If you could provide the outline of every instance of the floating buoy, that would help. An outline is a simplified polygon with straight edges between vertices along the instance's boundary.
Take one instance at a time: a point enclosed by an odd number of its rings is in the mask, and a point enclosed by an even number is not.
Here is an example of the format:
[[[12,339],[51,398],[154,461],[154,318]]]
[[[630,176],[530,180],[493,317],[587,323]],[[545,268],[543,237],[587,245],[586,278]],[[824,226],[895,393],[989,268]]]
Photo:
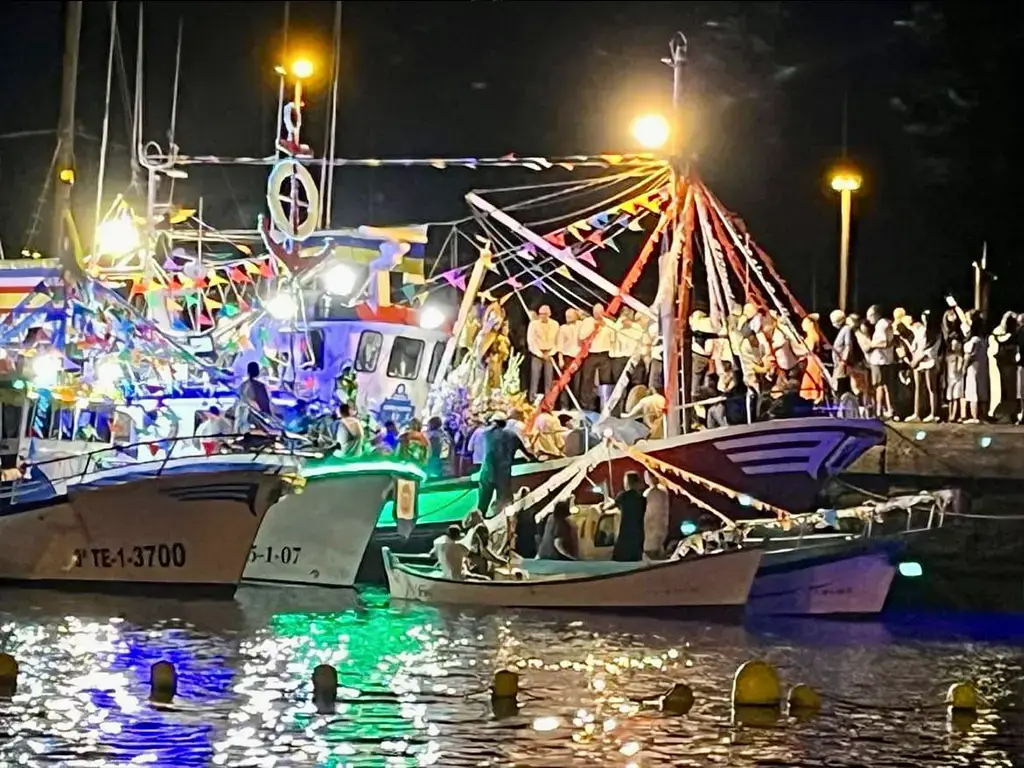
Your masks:
[[[333,666],[326,664],[321,664],[314,668],[312,675],[313,693],[313,699],[318,711],[322,713],[333,711],[337,703],[338,680],[337,670]]]
[[[151,667],[150,700],[162,703],[170,703],[176,694],[177,680],[176,670],[171,662],[162,661],[156,663]]]
[[[951,685],[946,694],[945,702],[949,710],[967,712],[972,712],[978,710],[979,699],[976,688],[972,684],[963,682],[958,682]]]
[[[519,706],[516,698],[492,698],[491,701],[492,713],[497,720],[512,717],[519,715]]]
[[[781,701],[781,689],[778,674],[774,667],[766,662],[758,660],[753,660],[744,663],[738,668],[734,678],[732,693],[732,701],[735,706],[754,707],[779,708]]]
[[[821,708],[821,699],[818,693],[811,687],[803,683],[792,686],[787,697],[788,713],[792,716],[803,717],[817,713]]]
[[[684,715],[688,713],[694,704],[694,695],[691,688],[687,685],[682,683],[676,683],[668,693],[661,699],[661,709],[663,711],[678,715]]]
[[[19,672],[19,666],[14,657],[6,653],[0,653],[0,695],[8,696],[13,695],[17,687],[17,680]]]
[[[494,675],[491,692],[493,700],[506,699],[515,699],[519,692],[519,675],[511,670],[504,669],[496,672]]]

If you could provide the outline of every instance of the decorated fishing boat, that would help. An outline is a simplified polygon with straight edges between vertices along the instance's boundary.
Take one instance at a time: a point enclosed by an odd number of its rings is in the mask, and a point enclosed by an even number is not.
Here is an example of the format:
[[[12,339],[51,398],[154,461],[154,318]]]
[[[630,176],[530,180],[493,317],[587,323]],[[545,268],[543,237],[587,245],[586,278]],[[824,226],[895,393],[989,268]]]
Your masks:
[[[444,578],[430,565],[418,565],[386,548],[383,554],[391,598],[432,603],[524,608],[633,609],[680,609],[721,612],[741,612],[763,556],[759,549],[746,549],[708,555],[704,557],[653,564],[620,564],[616,570],[590,574],[551,570],[543,575],[531,572],[529,563],[491,580],[453,580]]]

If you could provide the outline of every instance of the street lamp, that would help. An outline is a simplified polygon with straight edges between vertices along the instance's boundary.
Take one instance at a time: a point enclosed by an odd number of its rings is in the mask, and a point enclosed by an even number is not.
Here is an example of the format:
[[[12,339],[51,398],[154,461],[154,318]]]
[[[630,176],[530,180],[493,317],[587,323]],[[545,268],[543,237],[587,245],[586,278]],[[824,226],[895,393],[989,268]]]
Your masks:
[[[851,223],[852,194],[860,189],[862,184],[862,178],[860,174],[850,169],[841,169],[834,172],[831,177],[830,184],[832,189],[840,194],[841,211],[839,296],[838,307],[841,311],[846,312],[847,306],[850,227]]]
[[[300,58],[293,61],[291,65],[291,73],[297,78],[301,80],[310,78],[314,71],[314,66],[310,60],[306,58]]]
[[[635,140],[644,148],[649,150],[660,149],[666,145],[671,135],[671,127],[669,121],[661,115],[655,114],[648,114],[636,118],[631,125],[631,132]]]

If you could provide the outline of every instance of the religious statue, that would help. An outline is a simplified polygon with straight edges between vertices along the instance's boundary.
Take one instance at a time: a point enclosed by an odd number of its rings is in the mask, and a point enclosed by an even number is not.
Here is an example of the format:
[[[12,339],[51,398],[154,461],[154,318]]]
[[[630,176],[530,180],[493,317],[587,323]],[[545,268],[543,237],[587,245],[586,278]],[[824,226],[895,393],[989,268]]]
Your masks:
[[[505,366],[512,352],[511,342],[509,336],[509,326],[507,320],[503,320],[487,346],[485,353],[486,379],[486,389],[492,390],[501,389]]]
[[[335,389],[336,395],[340,404],[346,404],[355,411],[358,392],[358,382],[352,364],[347,362],[342,364],[335,385]]]

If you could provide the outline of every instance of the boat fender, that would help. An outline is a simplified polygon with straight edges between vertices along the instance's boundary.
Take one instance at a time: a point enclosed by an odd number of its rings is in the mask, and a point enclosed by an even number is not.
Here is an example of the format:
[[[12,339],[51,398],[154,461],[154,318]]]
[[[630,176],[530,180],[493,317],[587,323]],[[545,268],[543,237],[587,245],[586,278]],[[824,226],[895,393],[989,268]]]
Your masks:
[[[687,685],[683,683],[676,683],[668,693],[662,698],[661,705],[661,711],[676,715],[684,715],[688,713],[694,704],[694,695],[692,689]]]
[[[733,681],[732,696],[732,702],[735,706],[750,707],[779,708],[781,701],[781,688],[778,674],[775,668],[769,663],[758,660],[753,660],[743,663],[737,670]]]
[[[952,712],[973,712],[978,709],[979,701],[977,690],[971,683],[963,682],[958,682],[951,685],[946,694],[945,702],[948,708]]]
[[[511,670],[504,669],[496,672],[494,675],[491,692],[492,694],[492,700],[510,699],[514,699],[518,696],[519,690],[519,675]]]
[[[338,674],[336,668],[327,664],[321,664],[314,668],[312,675],[313,693],[313,699],[318,712],[322,714],[333,712],[336,706],[338,690]]]
[[[177,682],[176,670],[171,662],[161,661],[154,664],[151,668],[150,693],[150,700],[159,703],[170,703],[176,694]]]
[[[7,697],[13,696],[16,691],[19,671],[19,667],[18,663],[14,657],[6,653],[0,653],[0,696]]]
[[[808,685],[801,683],[790,688],[787,699],[788,712],[790,716],[803,717],[815,714],[821,709],[821,699],[817,691]]]

